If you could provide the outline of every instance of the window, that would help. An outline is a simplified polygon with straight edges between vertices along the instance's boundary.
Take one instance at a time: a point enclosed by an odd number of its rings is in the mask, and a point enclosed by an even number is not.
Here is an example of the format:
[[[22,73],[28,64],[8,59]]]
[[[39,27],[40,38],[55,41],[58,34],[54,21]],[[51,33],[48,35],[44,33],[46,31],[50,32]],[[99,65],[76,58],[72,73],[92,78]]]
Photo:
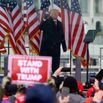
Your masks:
[[[100,32],[102,30],[101,23],[100,21],[96,21],[96,30]]]
[[[103,13],[103,9],[102,4],[103,4],[103,0],[95,0],[94,4],[95,2],[94,7],[94,13],[97,14],[102,14]]]
[[[88,0],[79,0],[80,5],[82,13],[88,13]]]
[[[92,58],[91,59],[91,65],[96,66],[97,64],[96,59]]]

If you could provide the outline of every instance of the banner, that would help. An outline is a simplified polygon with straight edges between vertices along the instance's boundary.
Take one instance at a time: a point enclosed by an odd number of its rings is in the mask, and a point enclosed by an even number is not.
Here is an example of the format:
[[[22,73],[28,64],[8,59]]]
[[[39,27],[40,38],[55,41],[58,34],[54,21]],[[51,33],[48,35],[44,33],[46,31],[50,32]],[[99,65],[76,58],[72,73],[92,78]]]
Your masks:
[[[51,65],[52,59],[51,57],[37,56],[31,56],[17,55],[13,56],[15,55],[10,55],[8,59],[8,76],[11,77],[13,83],[21,84],[25,84],[23,83],[30,85],[34,84],[35,83],[45,83],[49,77],[51,72]]]

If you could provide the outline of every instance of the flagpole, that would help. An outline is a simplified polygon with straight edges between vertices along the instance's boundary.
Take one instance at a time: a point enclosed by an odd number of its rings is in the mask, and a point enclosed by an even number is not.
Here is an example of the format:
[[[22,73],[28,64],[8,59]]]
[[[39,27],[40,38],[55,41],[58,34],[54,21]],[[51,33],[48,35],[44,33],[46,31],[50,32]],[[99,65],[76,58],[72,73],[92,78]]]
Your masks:
[[[1,70],[1,52],[0,54],[0,72]]]
[[[70,74],[71,76],[72,64],[72,50],[70,50]]]
[[[62,10],[62,0],[60,0],[60,7]]]
[[[8,41],[8,47],[7,45],[8,51],[8,56],[10,54],[10,50],[9,39]]]
[[[10,54],[10,50],[9,39],[8,41],[8,47],[7,45],[8,51],[8,56]],[[7,6],[9,9],[9,3],[7,1]],[[10,34],[9,33],[9,35],[10,35]]]
[[[71,18],[69,14],[69,20],[70,24],[69,27],[70,25],[69,29],[70,28],[69,32],[70,30],[69,34],[70,32],[69,36],[70,40],[69,39],[70,47],[70,76],[72,73],[72,46],[71,33],[71,21],[72,23]]]

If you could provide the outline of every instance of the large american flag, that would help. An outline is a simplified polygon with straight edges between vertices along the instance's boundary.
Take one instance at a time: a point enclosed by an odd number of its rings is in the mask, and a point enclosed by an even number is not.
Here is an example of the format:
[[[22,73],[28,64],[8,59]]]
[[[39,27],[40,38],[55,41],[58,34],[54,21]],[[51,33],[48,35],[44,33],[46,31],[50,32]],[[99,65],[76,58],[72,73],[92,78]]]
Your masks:
[[[9,13],[12,20],[11,21],[12,32],[13,31],[12,33],[14,34],[10,34],[14,36],[14,40],[16,41],[11,40],[14,42],[16,42],[16,48],[14,49],[18,49],[17,50],[16,54],[27,54],[26,51],[25,44],[24,35],[23,34],[25,29],[23,21],[22,16],[20,9],[20,8],[15,0],[14,1],[10,1],[9,3],[9,7],[10,13]]]
[[[27,12],[27,22],[28,32],[29,38],[29,42],[30,46],[29,44],[30,50],[31,52],[37,54],[39,54],[40,46],[40,31],[39,26],[40,22],[39,24],[39,19],[37,17],[37,13],[36,13],[34,4],[32,0],[25,0],[26,4]]]
[[[84,26],[83,22],[82,17],[80,6],[78,0],[71,0],[71,30],[72,44],[72,49],[73,53],[75,56],[79,56],[83,58],[86,58],[86,54],[87,46],[83,41],[85,36],[84,31]]]
[[[6,51],[4,44],[5,42],[5,37],[11,32],[11,28],[10,27],[8,18],[5,8],[4,4],[2,0],[0,0],[0,53],[5,53]]]
[[[4,45],[5,41],[5,38],[8,34],[7,30],[0,25],[0,53],[5,53],[6,51],[6,49]]]
[[[9,24],[11,31],[8,36],[9,40],[10,43],[14,53],[17,54],[18,53],[15,40],[13,32],[13,28],[12,21],[9,10],[8,5],[8,3],[4,2],[6,14],[7,14]]]
[[[0,0],[0,25],[1,25],[9,31],[11,32],[11,30],[8,19],[5,9],[5,7],[2,0]]]
[[[68,49],[71,49],[71,37],[70,32],[71,34],[70,29],[70,11],[69,7],[68,2],[67,0],[61,0],[63,1],[58,0],[54,0],[54,4],[53,7],[59,10],[58,7],[61,9],[60,12],[59,21],[61,17],[61,20],[63,24],[65,36],[65,38]]]

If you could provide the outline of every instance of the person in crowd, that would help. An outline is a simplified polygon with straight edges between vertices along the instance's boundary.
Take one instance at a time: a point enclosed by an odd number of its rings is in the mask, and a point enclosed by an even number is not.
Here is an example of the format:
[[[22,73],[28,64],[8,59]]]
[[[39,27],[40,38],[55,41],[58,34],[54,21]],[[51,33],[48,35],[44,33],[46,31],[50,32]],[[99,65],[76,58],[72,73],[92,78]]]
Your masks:
[[[56,9],[54,8],[50,10],[50,16],[48,16],[48,19],[46,15],[46,19],[47,18],[45,21],[43,20],[40,25],[40,28],[43,32],[41,46],[40,51],[40,55],[43,56],[51,56],[52,58],[52,72],[54,73],[57,68],[59,67],[60,61],[60,45],[62,44],[63,49],[64,53],[67,49],[64,36],[63,27],[61,22],[57,19],[59,14],[59,11]]]
[[[82,103],[103,103],[103,69],[96,75],[94,83],[93,87],[94,85],[94,89],[93,93],[94,95],[90,97],[89,97]]]
[[[16,84],[11,84],[10,87],[10,92],[9,90],[10,94],[9,98],[8,98],[11,103],[15,103],[16,98],[15,97],[15,96],[17,92],[18,88]]]
[[[79,81],[77,81],[77,82],[79,93],[81,96],[84,96],[83,89],[84,91],[84,88],[81,82]]]
[[[68,97],[69,95],[69,99],[68,103],[81,103],[84,99],[79,93],[77,82],[75,78],[70,76],[67,76],[65,80],[64,81],[63,87],[64,85],[64,87],[68,87],[69,89],[69,94]]]
[[[50,87],[50,86],[42,84],[35,84],[35,85],[27,89],[25,101],[25,103],[56,103],[57,102],[55,94]]]
[[[15,103],[24,103],[25,102],[25,98],[26,88],[25,89],[24,85],[18,85],[18,89],[16,94],[15,97]]]
[[[5,88],[5,86],[11,84],[11,78],[7,76],[5,76],[4,78],[3,76],[2,83],[2,88]]]
[[[94,86],[95,92],[93,97],[90,97],[86,98],[86,100],[82,103],[103,103],[103,89],[100,89],[99,84],[100,80],[99,82],[96,78],[95,81]],[[103,85],[103,84],[102,83],[102,85]]]
[[[77,82],[75,78],[70,76],[67,76],[62,83],[62,86],[60,90],[57,94],[58,99],[59,103],[82,103],[80,102],[84,101],[85,97],[84,99],[79,93]]]
[[[92,79],[90,82],[90,87],[87,91],[86,93],[86,97],[89,97],[93,95],[94,89],[94,81],[96,80]]]
[[[52,77],[48,79],[47,83],[55,93],[59,90],[57,90],[56,82],[55,78],[52,78]]]
[[[61,72],[63,68],[62,66],[58,68],[57,68],[55,72],[53,73],[51,77],[55,82],[56,87],[57,91],[58,92],[60,88],[60,86],[62,82],[64,79],[64,77],[63,76],[59,76],[61,75]]]
[[[17,91],[17,85],[15,84],[6,84],[4,90],[4,94],[2,100],[2,102],[0,103],[15,103],[15,95]]]

